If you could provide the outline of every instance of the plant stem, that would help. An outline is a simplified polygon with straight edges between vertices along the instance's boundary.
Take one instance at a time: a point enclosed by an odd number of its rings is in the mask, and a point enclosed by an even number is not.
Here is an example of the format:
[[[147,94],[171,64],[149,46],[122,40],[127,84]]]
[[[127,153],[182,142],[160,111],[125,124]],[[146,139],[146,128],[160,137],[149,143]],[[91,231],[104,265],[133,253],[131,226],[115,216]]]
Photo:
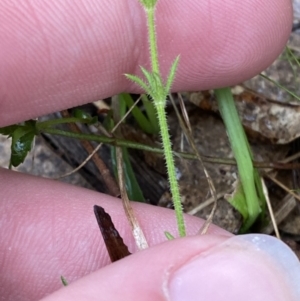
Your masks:
[[[248,211],[248,217],[243,228],[249,228],[255,221],[261,211],[255,185],[253,164],[252,161],[252,157],[247,139],[236,109],[230,88],[215,89],[219,109],[226,127],[231,145],[237,164],[240,177],[246,200]]]
[[[39,129],[45,129],[49,127],[61,124],[69,123],[82,122],[87,122],[87,121],[83,119],[79,119],[78,117],[70,117],[66,118],[62,118],[54,119],[38,122],[38,125]]]
[[[151,60],[152,72],[157,74],[160,75],[159,64],[158,58],[157,43],[155,27],[155,8],[151,8],[146,10],[149,39],[150,50]]]
[[[160,148],[143,144],[122,139],[119,139],[112,137],[101,136],[93,134],[86,134],[82,133],[80,134],[66,131],[54,128],[40,129],[37,122],[37,132],[42,133],[57,135],[75,139],[92,141],[109,144],[113,146],[118,146],[140,150],[159,154],[163,154],[165,152]],[[254,161],[254,166],[259,168],[286,169],[294,169],[299,166],[294,164],[289,164],[257,162]],[[216,164],[236,165],[235,159],[209,157],[201,155],[204,162]],[[181,152],[177,152],[173,151],[173,155],[183,158],[193,160],[197,160],[197,155],[190,153]]]
[[[175,167],[167,121],[165,109],[167,96],[170,91],[166,91],[166,87],[164,87],[159,69],[159,65],[157,45],[157,40],[155,26],[155,4],[152,7],[146,10],[147,17],[148,35],[150,49],[152,72],[152,82],[149,82],[151,94],[157,112],[162,142],[163,146],[167,169],[168,176],[172,198],[176,215],[178,231],[181,237],[186,236],[186,233],[180,194],[177,180]],[[174,62],[173,74],[168,75],[172,77],[166,81],[173,81],[178,61],[178,59]]]
[[[162,140],[167,169],[169,179],[170,189],[172,194],[172,198],[176,215],[177,223],[179,234],[182,237],[186,236],[185,225],[183,215],[183,211],[179,189],[176,177],[176,173],[170,138],[165,110],[163,105],[158,104],[162,102],[157,102],[156,106],[161,132],[160,130]]]

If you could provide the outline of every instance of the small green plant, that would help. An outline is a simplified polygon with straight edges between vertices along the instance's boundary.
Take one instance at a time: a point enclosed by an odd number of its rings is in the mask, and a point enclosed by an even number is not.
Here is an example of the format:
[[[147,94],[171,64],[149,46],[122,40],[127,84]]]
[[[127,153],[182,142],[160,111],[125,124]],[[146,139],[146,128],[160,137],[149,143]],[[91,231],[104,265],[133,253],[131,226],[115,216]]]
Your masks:
[[[159,67],[156,38],[154,15],[157,0],[139,0],[145,10],[147,18],[148,33],[148,37],[150,48],[151,66],[152,68],[151,73],[142,67],[141,68],[146,81],[134,75],[125,75],[131,80],[139,85],[153,100],[154,105],[157,111],[161,135],[172,197],[176,213],[179,235],[184,236],[186,235],[182,208],[178,186],[176,178],[175,169],[165,110],[166,100],[171,88],[175,75],[179,59],[179,57],[176,58],[170,70],[170,72],[165,85],[162,79]],[[227,129],[229,137],[237,163],[241,181],[238,197],[233,198],[232,203],[242,214],[244,218],[243,232],[250,228],[261,212],[261,205],[263,201],[259,199],[257,190],[260,185],[260,178],[254,176],[259,174],[254,171],[251,151],[236,110],[230,89],[224,88],[215,91],[218,101],[219,108]]]
[[[0,134],[11,137],[12,138],[11,149],[11,155],[10,159],[9,168],[16,167],[22,163],[33,146],[34,138],[37,133],[36,128],[36,121],[32,120],[29,120],[20,125],[14,125],[6,127],[0,129]]]
[[[0,134],[12,138],[11,149],[11,154],[9,168],[16,167],[23,163],[28,153],[32,148],[35,136],[57,125],[66,123],[77,122],[88,124],[92,124],[97,122],[97,117],[92,117],[85,114],[82,111],[78,110],[74,112],[74,117],[57,119],[53,120],[49,120],[41,122],[33,120],[29,120],[22,123],[1,128],[0,129]]]
[[[157,0],[139,0],[145,10],[147,18],[148,34],[152,70],[150,72],[141,67],[141,69],[146,81],[134,75],[126,75],[128,78],[138,84],[153,100],[154,105],[157,111],[161,135],[172,197],[177,219],[178,229],[180,236],[185,236],[185,228],[183,214],[178,186],[175,173],[175,169],[167,123],[165,109],[167,97],[174,79],[179,59],[179,56],[175,59],[165,85],[162,79],[159,67],[156,38],[154,14]],[[218,105],[226,127],[237,163],[241,181],[237,195],[233,198],[231,202],[242,214],[244,218],[244,223],[242,231],[248,230],[253,224],[262,211],[264,199],[260,199],[263,195],[258,191],[261,191],[261,182],[257,171],[253,167],[252,156],[250,148],[235,107],[231,92],[228,88],[214,90],[218,100]]]
[[[172,198],[176,214],[179,236],[185,236],[186,234],[183,212],[177,179],[172,150],[165,109],[167,101],[167,97],[170,92],[171,86],[174,80],[179,58],[178,56],[172,65],[168,76],[165,82],[163,81],[160,70],[159,65],[157,46],[157,40],[155,26],[155,11],[157,0],[139,0],[145,10],[147,19],[148,35],[148,39],[150,48],[151,66],[151,72],[142,67],[140,67],[145,78],[145,80],[134,75],[126,74],[126,77],[140,86],[152,99],[157,112],[161,137],[163,145],[164,153]]]

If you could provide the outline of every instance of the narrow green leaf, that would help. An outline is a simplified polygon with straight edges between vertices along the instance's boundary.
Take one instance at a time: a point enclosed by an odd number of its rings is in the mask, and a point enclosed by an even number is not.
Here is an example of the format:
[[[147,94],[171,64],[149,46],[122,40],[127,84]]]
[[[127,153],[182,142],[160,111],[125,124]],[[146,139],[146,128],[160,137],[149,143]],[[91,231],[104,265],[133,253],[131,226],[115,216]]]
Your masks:
[[[243,229],[247,229],[251,227],[261,212],[260,203],[257,193],[254,178],[254,171],[251,151],[235,105],[230,88],[223,88],[221,89],[216,89],[215,94],[217,98],[218,106],[225,125],[232,149],[237,163],[240,179],[242,184],[245,197],[247,203],[248,217],[243,226]]]
[[[30,130],[37,131],[36,128],[36,123],[38,123],[34,120],[30,120],[23,122],[23,123],[11,125],[6,127],[0,128],[0,134],[4,135],[8,135],[11,136],[14,131],[18,128],[22,128],[24,132],[26,132]]]
[[[294,53],[294,52],[290,47],[286,46],[285,51],[287,61],[288,61],[293,72],[293,77],[296,78],[297,76],[297,66],[298,68],[300,67],[300,63],[299,59]],[[284,59],[284,56],[283,57]]]
[[[126,77],[130,80],[135,83],[139,86],[148,94],[150,94],[150,90],[148,86],[142,79],[137,76],[129,74],[125,74]]]
[[[141,111],[138,107],[135,106],[132,110],[131,112],[139,126],[143,131],[149,134],[152,134],[153,132],[152,126],[148,119],[146,117]],[[122,93],[120,94],[119,95],[119,99],[125,103],[129,109],[134,105],[134,102],[130,94],[126,93]]]
[[[129,157],[128,151],[126,148],[122,148],[124,164],[124,173],[126,185],[126,187],[128,194],[129,198],[134,201],[141,202],[145,202],[145,200],[142,192],[135,176]]]
[[[242,216],[244,221],[246,221],[248,217],[248,211],[247,204],[243,188],[239,180],[237,183],[234,191],[231,196],[227,198],[227,200]]]
[[[130,200],[140,202],[145,202],[145,200],[141,190],[134,174],[129,157],[128,152],[126,148],[122,148],[123,162],[124,173],[125,183],[127,193]],[[116,149],[115,147],[111,147],[111,158],[115,176],[117,179],[117,166],[116,153]]]
[[[164,233],[166,237],[168,240],[172,240],[176,238],[175,237],[167,231],[164,232]]]
[[[296,98],[299,102],[300,98],[297,94],[296,94],[284,86],[280,84],[276,81],[267,76],[266,77],[263,73],[259,74],[261,77],[267,80],[284,91],[286,91],[291,97]]]
[[[107,131],[111,131],[112,130],[114,126],[113,117],[113,111],[111,110],[109,110],[106,115],[102,123],[104,127]]]
[[[167,94],[169,94],[171,89],[171,87],[174,81],[180,57],[178,56],[177,56],[172,65],[167,80],[165,88]]]
[[[11,136],[12,134],[16,129],[17,127],[18,129],[19,125],[13,125],[9,126],[0,128],[0,134],[7,136]]]
[[[168,92],[167,94],[163,85],[160,75],[155,72],[153,72],[152,75],[152,80],[150,84],[149,82],[150,90],[152,91],[151,95],[154,100],[162,100],[162,99],[166,100]]]
[[[130,200],[140,202],[145,202],[145,200],[143,194],[137,181],[130,161],[128,152],[126,148],[122,147],[123,164],[125,184],[127,193]],[[111,157],[113,169],[115,177],[116,178],[118,178],[117,166],[116,149],[115,147],[111,147]],[[109,121],[107,121],[108,126],[109,126],[108,130],[112,129],[114,125],[114,122],[112,118],[109,123]]]
[[[140,97],[142,97],[142,101],[146,111],[147,116],[151,124],[151,126],[153,130],[152,134],[158,134],[160,129],[159,130],[159,126],[156,109],[153,103],[153,102],[148,99],[147,95],[144,94]]]
[[[121,100],[122,96],[121,96],[122,94],[119,94],[118,97],[119,101],[120,99],[121,101],[120,100],[118,104],[119,110],[119,115],[116,116],[120,116],[121,119],[126,113],[126,103],[123,98],[123,101]],[[131,98],[131,97],[128,93],[127,95]],[[125,122],[126,122],[126,120],[122,121]],[[122,93],[124,94],[126,93]]]
[[[148,70],[141,66],[140,67],[142,72],[145,77],[147,82],[150,87],[151,85],[152,80],[153,82],[153,77],[152,73],[148,71]]]

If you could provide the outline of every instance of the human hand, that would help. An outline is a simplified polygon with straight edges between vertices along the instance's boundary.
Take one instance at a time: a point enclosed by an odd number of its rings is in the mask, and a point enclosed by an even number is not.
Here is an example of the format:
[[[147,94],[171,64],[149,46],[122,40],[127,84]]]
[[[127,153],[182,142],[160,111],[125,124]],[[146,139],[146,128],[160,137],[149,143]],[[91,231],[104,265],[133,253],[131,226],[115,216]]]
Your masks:
[[[99,204],[109,212],[130,250],[136,251],[119,200],[87,190],[20,174],[1,169],[0,176],[1,202],[0,255],[1,261],[0,296],[5,300],[36,300],[58,289],[61,285],[59,279],[61,273],[71,282],[83,278],[50,296],[44,300],[160,300],[178,300],[193,300],[189,293],[196,299],[225,300],[291,300],[291,290],[278,262],[241,238],[234,238],[222,230],[212,226],[210,230],[211,235],[192,237],[167,242],[130,256],[119,262],[110,265],[92,210],[93,204]],[[1,2],[0,52],[1,60],[0,89],[1,97],[0,127],[125,91],[136,91],[133,85],[123,77],[124,73],[139,74],[139,65],[147,66],[148,50],[144,13],[136,0],[103,2],[91,1],[58,1],[51,3],[19,0],[16,6],[9,0]],[[266,1],[245,1],[215,2],[212,8],[209,2],[173,1],[172,6],[165,0],[160,0],[157,11],[157,24],[162,71],[166,74],[173,59],[180,53],[181,59],[174,85],[174,90],[198,90],[229,85],[245,80],[262,70],[273,61],[283,48],[291,27],[291,5],[289,0]],[[174,214],[169,210],[138,204],[133,204],[151,246],[165,242],[163,231],[176,232]],[[186,217],[189,235],[195,234],[203,221],[192,217]],[[288,267],[293,266],[299,270],[299,264],[289,255]],[[188,271],[183,281],[183,287],[179,287],[179,275],[183,276],[183,271]],[[277,252],[289,253],[281,246],[275,246]],[[295,270],[294,277],[299,280]]]
[[[51,301],[66,300],[78,301],[103,300],[188,300],[263,300],[298,300],[299,294],[293,299],[291,295],[293,290],[299,289],[299,262],[287,247],[278,241],[279,245],[275,245],[270,236],[263,244],[264,237],[252,237],[252,244],[242,236],[233,236],[221,229],[214,226],[210,226],[209,235],[189,237],[166,242],[163,232],[167,230],[173,233],[177,232],[174,214],[171,210],[135,203],[134,208],[151,248],[131,255],[111,265],[93,214],[93,204],[101,204],[111,216],[116,226],[132,253],[136,250],[120,201],[112,197],[69,185],[40,178],[32,177],[6,170],[1,170],[0,177],[2,199],[0,205],[1,225],[0,232],[0,296],[5,300],[34,300],[58,290],[43,300]],[[188,234],[193,235],[198,231],[202,223],[200,219],[186,215]],[[67,288],[62,288],[60,281],[61,274],[71,283]]]

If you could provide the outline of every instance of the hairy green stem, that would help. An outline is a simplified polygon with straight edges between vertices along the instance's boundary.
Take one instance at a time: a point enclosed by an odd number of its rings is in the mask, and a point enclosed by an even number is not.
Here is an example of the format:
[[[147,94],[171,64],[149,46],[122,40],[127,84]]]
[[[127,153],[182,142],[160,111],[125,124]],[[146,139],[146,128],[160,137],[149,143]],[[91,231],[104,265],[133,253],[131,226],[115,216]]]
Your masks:
[[[155,8],[151,8],[153,9],[149,9],[146,11],[147,17],[147,22],[149,38],[150,51],[151,59],[152,72],[153,72],[159,75],[160,74],[158,56],[157,44],[155,26]]]
[[[157,1],[145,1],[144,3],[148,2],[148,8],[146,9],[148,32],[152,70],[152,74],[144,73],[147,76],[150,94],[153,100],[157,113],[163,147],[171,193],[176,215],[178,231],[181,237],[186,236],[186,233],[182,207],[175,167],[167,121],[165,109],[167,96],[175,75],[178,59],[173,63],[169,77],[167,80],[167,85],[164,86],[160,72],[159,65],[157,45],[157,40],[155,26],[155,8]]]
[[[183,211],[179,189],[176,177],[176,173],[170,138],[165,110],[163,105],[157,105],[161,102],[155,102],[161,131],[160,130],[162,140],[167,169],[169,179],[170,189],[172,194],[172,198],[176,215],[177,223],[179,234],[182,237],[186,236],[185,225],[183,215]]]

